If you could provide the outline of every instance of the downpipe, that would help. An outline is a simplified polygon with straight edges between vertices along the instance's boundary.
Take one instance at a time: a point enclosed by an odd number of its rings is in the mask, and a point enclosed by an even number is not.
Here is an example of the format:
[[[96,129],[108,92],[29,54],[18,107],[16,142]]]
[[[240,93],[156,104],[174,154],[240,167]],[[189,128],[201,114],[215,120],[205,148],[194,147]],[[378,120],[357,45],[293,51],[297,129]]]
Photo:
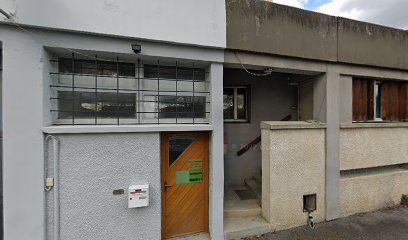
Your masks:
[[[308,214],[307,225],[312,229],[314,229],[314,221],[312,213],[314,211],[310,211],[309,209]]]
[[[45,139],[45,143],[46,157],[44,163],[44,172],[45,184],[44,189],[46,193],[50,193],[53,189],[54,196],[53,200],[54,212],[54,217],[53,240],[60,240],[60,208],[59,185],[59,146],[60,140],[55,136],[51,135],[47,135]],[[52,151],[53,167],[54,171],[53,172],[53,176],[49,176],[48,171],[49,167],[48,165],[49,141],[52,140]],[[46,218],[46,226],[49,224]],[[44,215],[47,217],[47,214]],[[47,235],[47,230],[46,233]]]

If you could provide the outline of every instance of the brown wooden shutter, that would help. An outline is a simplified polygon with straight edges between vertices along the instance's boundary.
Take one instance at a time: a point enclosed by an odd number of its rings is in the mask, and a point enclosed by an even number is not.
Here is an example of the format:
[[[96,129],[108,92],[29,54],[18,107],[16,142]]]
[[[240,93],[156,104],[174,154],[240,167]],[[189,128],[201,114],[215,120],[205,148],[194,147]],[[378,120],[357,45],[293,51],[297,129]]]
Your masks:
[[[365,121],[374,119],[374,81],[366,79],[353,79],[353,121]]]
[[[400,83],[399,92],[399,120],[402,121],[408,121],[408,83],[407,83],[403,82],[405,83]]]
[[[394,121],[408,121],[408,83],[402,82],[382,82],[382,116],[383,120]]]
[[[381,85],[381,92],[382,112],[382,116],[383,120],[394,121],[399,121],[405,119],[405,112],[404,108],[406,108],[406,83],[390,82],[383,82]]]

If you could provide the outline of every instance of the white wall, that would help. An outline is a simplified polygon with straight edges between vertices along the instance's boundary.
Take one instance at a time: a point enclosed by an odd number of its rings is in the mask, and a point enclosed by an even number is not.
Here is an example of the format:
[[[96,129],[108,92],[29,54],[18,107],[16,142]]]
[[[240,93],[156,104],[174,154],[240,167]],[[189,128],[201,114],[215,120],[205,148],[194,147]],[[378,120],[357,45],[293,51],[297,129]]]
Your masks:
[[[220,47],[226,47],[226,30],[225,1],[215,0],[175,0],[171,1],[153,0],[123,0],[119,1],[109,0],[84,0],[80,1],[60,0],[1,0],[0,8],[15,14],[15,19],[18,23],[49,28],[54,28],[122,36],[163,41],[175,42],[198,45]],[[0,15],[0,21],[6,19]]]
[[[96,239],[100,240],[123,239],[161,239],[161,210],[160,153],[160,133],[120,133],[118,134],[70,134],[56,135],[59,139],[59,189],[59,224],[60,240],[85,240]],[[127,190],[130,185],[149,184],[149,207],[129,209],[127,205]],[[45,193],[48,201],[47,216],[50,224],[46,226],[49,239],[53,239],[55,224],[53,204],[56,189]],[[51,172],[54,168],[52,154],[49,154],[48,168]],[[112,190],[124,189],[125,193],[121,195],[114,195]],[[49,143],[51,153],[52,139]]]

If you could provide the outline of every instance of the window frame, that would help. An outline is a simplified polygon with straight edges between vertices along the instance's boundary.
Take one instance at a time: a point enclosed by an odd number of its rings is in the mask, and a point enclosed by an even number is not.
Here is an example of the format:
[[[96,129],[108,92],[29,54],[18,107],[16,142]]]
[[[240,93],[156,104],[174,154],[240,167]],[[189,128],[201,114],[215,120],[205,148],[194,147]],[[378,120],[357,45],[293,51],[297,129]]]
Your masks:
[[[382,94],[381,87],[383,82],[381,81],[375,80],[373,84],[374,84],[373,103],[374,104],[373,108],[374,114],[374,118],[373,116],[375,122],[380,122],[384,121],[382,115]],[[380,107],[379,112],[376,110],[378,110],[377,107],[379,103]],[[378,103],[378,101],[376,93],[378,93],[379,100],[380,102]],[[378,115],[379,114],[379,117]]]
[[[128,62],[99,60],[92,59],[74,58],[75,61],[89,64],[94,61],[100,62],[105,66],[108,64],[117,65],[118,72],[115,74],[99,74],[99,71],[105,72],[106,68],[99,69],[97,64],[96,66],[95,73],[85,73],[81,72],[69,71],[72,66],[60,66],[60,63],[63,62],[68,64],[73,63],[72,58],[64,57],[57,57],[58,59],[56,68],[57,78],[57,85],[62,86],[50,91],[59,98],[58,92],[71,91],[72,87],[67,84],[60,82],[60,75],[82,77],[96,77],[100,79],[106,78],[110,79],[137,78],[139,69],[137,61],[134,64],[134,76],[128,75],[119,75],[119,72],[123,71],[122,67],[118,66],[119,64],[129,65],[133,63]],[[139,122],[137,113],[140,108],[138,102],[139,89],[138,89],[137,82],[133,88],[132,86],[132,91],[127,92],[122,90],[121,91],[115,90],[119,86],[112,87],[112,90],[108,90],[103,87],[97,88],[97,93],[126,93],[133,94],[135,98],[135,118],[124,118],[110,117],[97,117],[96,120],[97,123],[95,124],[95,118],[73,118],[58,118],[58,111],[52,121],[52,125],[106,125],[136,124]],[[75,82],[76,88],[73,92],[78,92],[95,93],[94,86],[88,85],[82,82]],[[59,103],[57,102],[52,104],[52,108],[59,110]],[[61,70],[60,67],[65,68],[65,70]],[[52,81],[51,85],[56,84]]]
[[[57,56],[58,60],[56,68],[53,72],[57,74],[56,80],[51,80],[51,85],[57,85],[62,87],[51,87],[51,93],[57,97],[59,92],[67,91],[95,93],[94,85],[87,83],[75,82],[75,87],[80,87],[72,90],[67,78],[66,82],[62,81],[60,75],[90,77],[119,79],[120,78],[135,78],[135,83],[130,87],[132,91],[120,90],[115,90],[119,86],[107,87],[113,90],[100,89],[96,89],[98,93],[102,92],[117,93],[129,93],[134,95],[135,101],[135,114],[133,118],[111,116],[113,117],[81,118],[70,117],[68,118],[59,118],[59,105],[58,101],[51,101],[51,109],[56,109],[52,115],[52,125],[136,125],[183,124],[210,124],[211,114],[211,90],[208,72],[208,66],[193,67],[188,66],[188,60],[183,66],[179,66],[180,70],[186,72],[190,69],[194,72],[192,76],[194,77],[194,73],[200,73],[199,79],[182,79],[178,80],[170,78],[158,78],[159,84],[165,81],[187,82],[191,82],[193,86],[193,90],[189,90],[177,92],[172,89],[144,90],[149,88],[145,82],[148,81],[155,81],[155,78],[145,77],[144,71],[145,65],[152,67],[157,66],[161,68],[176,68],[178,64],[174,65],[156,65],[150,61],[145,62],[142,60],[134,63],[134,76],[122,76],[117,73],[109,75],[99,75],[99,69],[91,70],[96,72],[94,74],[79,72],[72,71],[72,67],[64,65],[61,71],[59,63],[62,59],[66,65],[71,63],[73,58],[61,57]],[[159,109],[160,101],[158,100],[159,96],[180,96],[205,97],[204,107],[204,117],[194,118],[159,118]],[[152,111],[146,104],[146,97],[153,96],[158,102],[152,102],[154,110],[151,117],[147,111]],[[194,83],[204,83],[203,90],[196,89],[194,93]],[[105,65],[111,63],[113,66],[121,62],[111,61],[101,60]],[[74,58],[74,61],[79,60],[79,62],[96,61],[92,59],[90,60],[79,58]],[[119,73],[125,66],[122,68],[118,67]],[[129,64],[128,61],[123,63]]]
[[[234,91],[233,101],[234,103],[234,119],[227,119],[223,118],[225,124],[226,123],[250,123],[250,108],[251,110],[250,102],[250,98],[251,94],[250,85],[231,85],[229,86],[224,86],[223,88],[223,92],[225,88],[233,89]],[[245,110],[245,114],[246,118],[244,119],[238,119],[238,114],[237,97],[237,93],[239,88],[247,90],[246,91],[245,106],[246,106]]]
[[[141,91],[140,94],[142,101],[139,106],[143,114],[141,114],[141,122],[145,124],[210,124],[211,111],[210,100],[211,98],[210,87],[209,85],[207,91],[210,93],[205,93],[189,91],[180,91],[176,92],[167,90],[160,90],[160,88],[156,91],[148,91],[150,92]],[[205,107],[204,118],[159,118],[159,103],[161,102],[156,99],[160,96],[181,96],[179,97],[185,96],[198,97],[200,96],[205,97]],[[204,79],[182,79],[178,80],[171,78],[159,78],[160,84],[166,81],[175,82],[185,82],[198,83],[211,84],[206,73],[208,69],[204,68],[188,67],[178,66],[182,71],[186,71],[186,69],[191,69],[194,71],[204,70]],[[145,79],[149,79],[154,82],[156,77],[145,77],[144,70],[146,64],[149,68],[158,67],[166,69],[172,68],[177,66],[158,65],[154,63],[141,61],[140,65],[141,73],[141,89],[145,89],[144,87]],[[157,106],[154,107],[154,112],[150,113],[146,112],[146,108],[144,104],[145,97],[155,97]],[[155,117],[149,117],[145,114],[153,114]]]

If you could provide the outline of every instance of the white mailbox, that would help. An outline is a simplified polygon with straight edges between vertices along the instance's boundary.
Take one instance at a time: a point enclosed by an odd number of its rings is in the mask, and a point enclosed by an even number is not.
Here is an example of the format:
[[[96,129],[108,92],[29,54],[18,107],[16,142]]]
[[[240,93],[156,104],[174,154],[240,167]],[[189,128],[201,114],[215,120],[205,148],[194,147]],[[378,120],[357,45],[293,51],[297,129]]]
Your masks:
[[[135,185],[129,186],[128,193],[128,208],[134,208],[145,207],[149,205],[149,187],[148,183],[143,185]]]

